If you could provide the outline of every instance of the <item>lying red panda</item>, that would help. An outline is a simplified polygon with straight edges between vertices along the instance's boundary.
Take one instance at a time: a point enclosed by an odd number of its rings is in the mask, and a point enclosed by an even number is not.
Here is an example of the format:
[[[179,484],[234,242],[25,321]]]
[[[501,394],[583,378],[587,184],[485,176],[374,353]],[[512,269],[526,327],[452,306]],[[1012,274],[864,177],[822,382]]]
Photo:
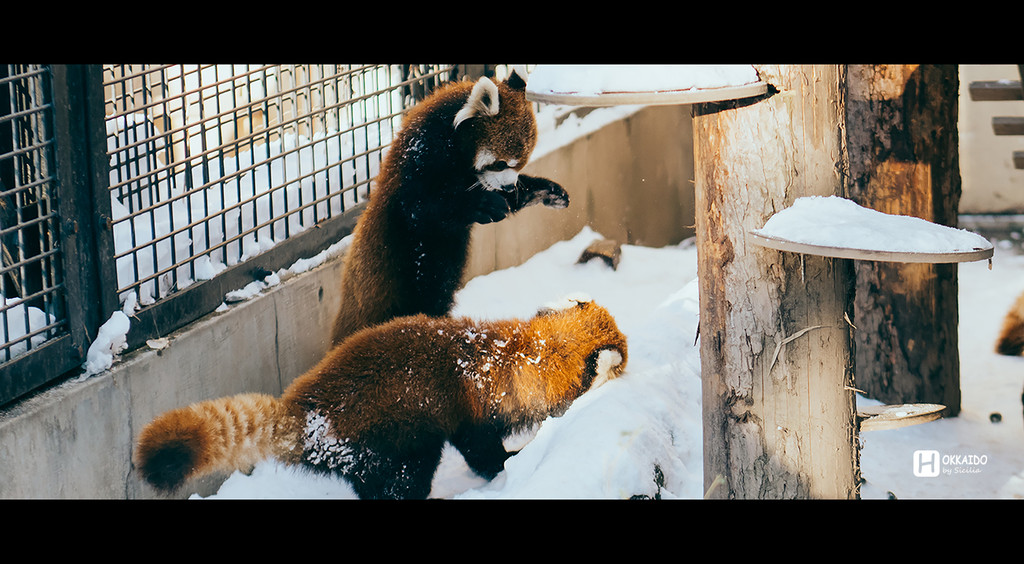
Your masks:
[[[501,442],[513,433],[562,412],[585,391],[621,374],[627,362],[627,341],[606,309],[586,299],[576,299],[563,309],[545,309],[529,320],[473,321],[467,318],[410,316],[358,331],[326,356],[317,366],[295,380],[279,398],[263,394],[246,394],[201,402],[162,414],[144,428],[138,439],[134,463],[144,479],[159,490],[176,490],[186,479],[219,470],[246,469],[268,457],[345,478],[361,498],[426,498],[446,440],[459,449],[472,471],[489,480],[499,473],[509,455]]]

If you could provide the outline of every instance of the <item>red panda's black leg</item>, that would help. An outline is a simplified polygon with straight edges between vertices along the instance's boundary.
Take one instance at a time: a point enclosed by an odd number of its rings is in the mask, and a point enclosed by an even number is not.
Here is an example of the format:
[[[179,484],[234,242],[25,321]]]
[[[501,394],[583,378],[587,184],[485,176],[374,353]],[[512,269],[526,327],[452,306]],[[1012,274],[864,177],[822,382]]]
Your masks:
[[[417,442],[416,448],[399,450],[385,446],[367,446],[353,451],[353,463],[342,472],[360,499],[426,499],[430,492],[433,478],[440,461],[444,442],[440,437],[425,437]]]
[[[515,210],[512,210],[503,193],[494,191],[480,190],[475,193],[478,194],[476,206],[470,209],[467,219],[471,220],[471,222],[484,224],[501,221]]]
[[[513,454],[506,451],[503,444],[504,432],[492,426],[483,426],[468,424],[463,424],[450,438],[450,442],[460,451],[469,467],[476,473],[485,479],[490,480],[503,470],[505,460]]]
[[[433,187],[410,180],[403,188],[396,207],[397,218],[413,227],[420,225],[430,229],[441,228],[465,228],[474,223],[484,224],[501,221],[515,210],[511,209],[507,197],[502,191],[488,190],[479,185],[472,185],[472,178],[463,178],[462,182],[471,187],[464,187],[460,184],[456,184],[459,188],[450,187],[444,188]]]

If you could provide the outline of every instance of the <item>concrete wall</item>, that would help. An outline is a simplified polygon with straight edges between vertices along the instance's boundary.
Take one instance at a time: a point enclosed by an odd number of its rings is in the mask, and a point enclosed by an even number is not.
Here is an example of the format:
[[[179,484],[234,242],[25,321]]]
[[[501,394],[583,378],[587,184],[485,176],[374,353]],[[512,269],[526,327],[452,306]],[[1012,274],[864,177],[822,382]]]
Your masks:
[[[1024,101],[972,101],[968,89],[970,82],[986,80],[1019,80],[1020,76],[1016,65],[961,65],[960,70],[959,121],[960,149],[960,162],[962,181],[961,214],[1024,214],[1024,170],[1013,168],[1012,151],[1024,150],[1024,136],[995,136],[992,129],[992,116],[1024,116]]]
[[[153,490],[135,480],[130,461],[134,437],[142,427],[161,412],[204,399],[249,391],[279,394],[285,385],[319,359],[327,347],[325,337],[339,303],[336,290],[340,274],[340,261],[335,261],[295,277],[254,299],[232,306],[226,313],[212,314],[169,336],[169,346],[161,350],[142,349],[122,357],[112,369],[81,382],[69,382],[14,406],[0,416],[0,498],[97,498],[108,499],[156,497]],[[203,494],[214,491],[219,479],[215,478],[194,485]]]
[[[278,393],[322,357],[339,300],[340,260],[334,260],[289,280],[251,300],[231,307],[226,313],[212,314],[170,336],[167,349],[141,350],[123,356],[112,369],[81,382],[67,382],[0,412],[0,498],[42,498],[139,499],[161,497],[137,479],[130,464],[134,439],[140,428],[161,412],[201,400],[244,392]],[[535,206],[500,224],[480,227],[475,231],[469,276],[521,263],[536,252],[577,233],[585,225],[620,241],[658,246],[677,242],[693,232],[692,137],[688,107],[652,107],[610,124],[530,163],[529,173],[554,178],[566,187],[572,202],[568,209],[554,211]],[[223,476],[216,476],[188,487],[204,495],[215,491]]]

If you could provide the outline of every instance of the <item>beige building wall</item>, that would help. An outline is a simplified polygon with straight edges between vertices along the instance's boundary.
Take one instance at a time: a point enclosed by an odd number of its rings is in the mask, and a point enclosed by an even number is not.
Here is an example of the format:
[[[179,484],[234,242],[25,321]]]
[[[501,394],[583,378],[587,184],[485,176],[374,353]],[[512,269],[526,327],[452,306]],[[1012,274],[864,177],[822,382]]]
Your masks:
[[[962,193],[960,211],[965,214],[1015,214],[1024,213],[1024,170],[1013,168],[1012,152],[1024,150],[1024,136],[995,136],[992,129],[992,118],[996,116],[1024,116],[1024,101],[972,101],[968,89],[971,81],[994,80],[1020,80],[1017,65],[960,65],[959,125],[960,147],[960,164],[962,180]]]
[[[559,182],[570,195],[570,207],[558,210],[533,206],[500,223],[475,227],[467,278],[520,264],[536,253],[559,241],[571,238],[587,225],[603,236],[624,243],[656,247],[677,243],[694,234],[693,137],[690,106],[649,106],[584,136],[565,146],[532,160],[523,172]]]

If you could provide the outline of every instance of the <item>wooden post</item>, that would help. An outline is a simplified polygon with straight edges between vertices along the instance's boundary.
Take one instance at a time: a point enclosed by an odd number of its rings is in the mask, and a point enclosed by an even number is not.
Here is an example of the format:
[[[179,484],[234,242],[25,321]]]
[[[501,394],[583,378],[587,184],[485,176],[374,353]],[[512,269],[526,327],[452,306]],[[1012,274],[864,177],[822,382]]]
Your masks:
[[[846,315],[852,315],[852,261],[787,253],[747,244],[746,235],[801,196],[841,194],[843,155],[843,67],[833,65],[799,66],[757,66],[761,78],[777,91],[760,100],[698,105],[694,108],[695,166],[698,263],[700,286],[700,345],[703,385],[705,488],[709,498],[853,498],[857,497],[858,455],[854,417],[852,330]]]
[[[846,115],[849,158],[849,197],[863,206],[887,213],[914,216],[940,224],[956,227],[961,183],[958,160],[957,108],[958,74],[957,65],[851,65],[848,70]],[[955,415],[960,411],[957,291],[957,264],[908,264],[864,261],[856,263],[857,292],[854,322],[859,329],[856,333],[857,387],[870,397],[892,404],[919,402],[947,405],[946,416]]]

